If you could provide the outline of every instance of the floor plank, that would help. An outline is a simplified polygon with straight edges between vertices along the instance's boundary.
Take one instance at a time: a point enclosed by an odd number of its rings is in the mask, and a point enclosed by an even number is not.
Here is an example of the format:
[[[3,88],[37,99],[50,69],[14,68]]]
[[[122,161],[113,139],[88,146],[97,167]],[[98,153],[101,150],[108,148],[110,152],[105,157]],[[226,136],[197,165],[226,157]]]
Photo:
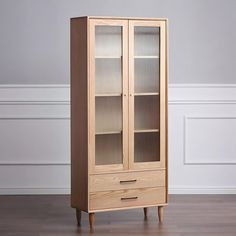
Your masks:
[[[34,195],[30,196],[0,196],[0,236],[63,236],[86,235],[110,235],[114,236],[123,235],[149,235],[172,236],[223,236],[236,236],[236,195],[171,195],[170,198],[169,206],[164,208],[164,224],[159,224],[157,218],[157,208],[150,208],[148,214],[148,219],[144,220],[143,209],[139,209],[124,211],[119,211],[99,213],[95,213],[95,227],[92,233],[89,228],[88,214],[82,212],[82,227],[77,227],[75,216],[75,210],[70,207],[70,197],[67,195]]]

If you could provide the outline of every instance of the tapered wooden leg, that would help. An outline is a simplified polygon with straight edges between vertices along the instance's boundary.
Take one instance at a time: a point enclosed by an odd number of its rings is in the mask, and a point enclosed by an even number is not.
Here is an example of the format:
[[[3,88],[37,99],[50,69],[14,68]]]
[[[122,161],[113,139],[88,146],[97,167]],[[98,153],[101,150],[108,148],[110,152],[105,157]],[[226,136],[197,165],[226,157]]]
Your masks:
[[[147,219],[148,208],[146,207],[142,209],[144,210],[144,218]]]
[[[89,218],[90,228],[92,229],[94,225],[95,218],[95,214],[93,213],[89,213]]]
[[[164,207],[162,206],[158,206],[158,214],[159,222],[162,223],[163,221],[163,211]]]
[[[76,210],[76,213],[77,223],[79,227],[81,224],[81,210],[77,209]]]

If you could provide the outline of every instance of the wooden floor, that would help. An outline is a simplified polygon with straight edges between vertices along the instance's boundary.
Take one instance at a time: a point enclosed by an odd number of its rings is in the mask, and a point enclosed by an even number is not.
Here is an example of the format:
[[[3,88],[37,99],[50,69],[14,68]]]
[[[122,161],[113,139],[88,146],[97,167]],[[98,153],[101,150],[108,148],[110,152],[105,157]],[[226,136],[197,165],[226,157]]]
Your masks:
[[[55,195],[46,196],[43,195],[39,196],[0,196],[0,236],[59,236],[92,235],[127,235],[131,236],[133,235],[188,236],[206,236],[236,236],[236,195],[171,195],[169,206],[164,209],[164,224],[159,224],[157,220],[157,208],[152,208],[149,210],[148,219],[144,220],[142,209],[101,213],[97,213],[95,217],[95,227],[93,232],[90,232],[88,224],[88,214],[82,213],[82,225],[79,229],[76,224],[74,209],[70,209],[70,201],[69,196]]]

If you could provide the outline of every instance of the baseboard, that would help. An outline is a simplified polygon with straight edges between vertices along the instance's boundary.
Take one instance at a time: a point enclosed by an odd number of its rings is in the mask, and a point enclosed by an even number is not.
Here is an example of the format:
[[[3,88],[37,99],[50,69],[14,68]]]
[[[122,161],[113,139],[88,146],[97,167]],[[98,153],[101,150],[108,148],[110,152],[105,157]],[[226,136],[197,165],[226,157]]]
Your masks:
[[[201,187],[170,187],[169,190],[169,194],[236,194],[236,186],[232,186],[226,187],[228,186],[217,187],[207,186],[203,186]]]
[[[54,195],[54,194],[58,195],[65,194],[70,194],[70,188],[0,188],[0,195],[32,195],[36,194],[37,195],[46,195],[50,194]]]

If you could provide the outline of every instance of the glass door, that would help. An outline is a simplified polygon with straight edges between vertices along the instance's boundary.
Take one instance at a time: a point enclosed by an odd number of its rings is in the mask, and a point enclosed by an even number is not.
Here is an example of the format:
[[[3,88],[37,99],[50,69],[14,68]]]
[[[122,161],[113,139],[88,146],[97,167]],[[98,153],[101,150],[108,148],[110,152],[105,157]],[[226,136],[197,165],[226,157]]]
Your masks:
[[[148,168],[165,167],[165,137],[166,132],[165,127],[165,48],[165,25],[160,21],[138,21],[134,20],[129,23],[129,78],[130,78],[129,89],[130,106],[129,111],[129,127],[130,149],[129,153],[130,159],[130,168]]]
[[[92,154],[94,172],[99,172],[115,170],[122,170],[128,168],[128,100],[127,96],[128,90],[128,68],[127,62],[128,56],[128,50],[127,46],[128,40],[128,25],[127,21],[117,20],[92,20],[90,36],[91,40],[90,45],[90,53],[91,63],[90,68],[92,81],[90,81],[91,95],[90,93],[92,111],[91,116],[91,124],[94,131],[91,135],[91,139],[94,145],[94,151]]]

